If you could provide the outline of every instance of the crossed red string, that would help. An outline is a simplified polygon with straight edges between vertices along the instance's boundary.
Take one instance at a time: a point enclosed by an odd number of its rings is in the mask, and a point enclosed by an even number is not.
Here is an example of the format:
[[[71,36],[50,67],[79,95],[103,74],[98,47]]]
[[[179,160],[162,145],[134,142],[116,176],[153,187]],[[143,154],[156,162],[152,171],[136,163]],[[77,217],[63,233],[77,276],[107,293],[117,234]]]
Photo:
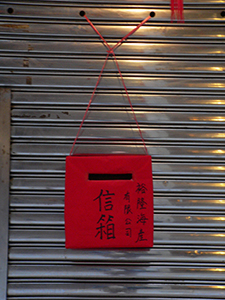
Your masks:
[[[151,18],[151,16],[146,17],[139,25],[132,30],[126,35],[118,42],[112,47],[110,47],[106,40],[104,38],[85,14],[83,11],[82,14],[93,29],[100,37],[107,48],[107,54],[102,68],[98,77],[98,78],[97,82],[93,91],[87,107],[79,128],[75,139],[70,152],[70,155],[72,155],[74,147],[76,143],[82,127],[87,114],[95,94],[96,90],[98,86],[109,56],[112,55],[116,64],[122,83],[128,100],[137,126],[143,143],[146,154],[147,156],[148,152],[147,149],[142,133],[131,102],[128,92],[117,60],[114,50],[118,47],[131,35],[135,32]]]

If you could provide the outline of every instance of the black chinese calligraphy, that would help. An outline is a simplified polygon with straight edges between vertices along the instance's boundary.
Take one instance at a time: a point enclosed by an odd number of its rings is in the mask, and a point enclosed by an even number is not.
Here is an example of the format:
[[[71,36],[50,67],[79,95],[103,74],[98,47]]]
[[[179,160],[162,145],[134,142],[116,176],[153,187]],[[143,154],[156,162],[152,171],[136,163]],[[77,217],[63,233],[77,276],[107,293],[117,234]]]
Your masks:
[[[95,236],[96,237],[100,236],[98,237],[103,240],[104,236],[108,239],[115,239],[115,225],[113,222],[113,218],[115,218],[111,215],[107,216],[107,218],[106,219],[106,215],[102,214],[97,223],[100,225],[96,228],[97,232]]]
[[[144,215],[146,214],[140,213],[142,214],[138,215],[137,219],[137,223],[140,223],[144,225],[145,223],[146,225],[146,221],[149,219]]]
[[[126,236],[131,238],[132,236],[132,229],[130,228],[126,228],[125,236],[126,234]]]
[[[142,184],[138,183],[137,186],[136,192],[139,193],[143,194],[146,193],[147,189],[148,190],[145,184],[143,182]]]
[[[125,205],[124,206],[124,214],[128,215],[129,214],[133,214],[132,210],[131,209],[131,205],[129,204]]]
[[[108,211],[112,210],[113,208],[112,200],[112,196],[115,196],[115,193],[110,193],[107,189],[105,193],[104,194],[102,188],[99,195],[100,196],[98,196],[94,199],[92,200],[94,201],[98,200],[99,202],[99,210],[101,213],[102,209],[102,205],[104,205],[104,209]]]
[[[124,215],[131,215],[128,217],[126,217],[125,222],[125,236],[131,238],[132,236],[132,216],[133,214],[131,206],[131,196],[129,191],[128,191],[124,194],[124,198],[123,199],[125,203],[124,206]]]
[[[137,209],[139,210],[143,210],[147,209],[147,207],[148,203],[145,200],[145,195],[148,189],[144,183],[139,183],[137,184],[136,193],[138,194],[137,203]],[[139,213],[141,214],[137,215],[137,224],[141,225],[141,227],[145,225],[148,221],[148,219],[145,214],[146,213]],[[140,227],[137,238],[136,243],[138,242],[147,241],[147,240],[144,236],[145,233],[143,229],[141,228]],[[141,197],[140,195],[141,193]]]
[[[104,191],[102,188],[98,196],[94,199],[92,200],[94,201],[98,200],[99,208],[99,212],[103,212],[97,222],[96,232],[95,238],[100,238],[101,240],[105,238],[108,239],[115,239],[115,231],[114,216],[111,214],[107,214],[107,211],[112,211],[113,209],[113,196],[115,196],[115,193],[110,193],[108,189]]]
[[[138,198],[137,201],[137,209],[146,209],[147,203],[143,197],[142,198]]]
[[[130,204],[130,193],[128,190],[127,192],[124,196],[124,200],[128,201]]]
[[[147,241],[146,237],[145,239],[144,236],[145,233],[141,228],[140,231],[139,231],[137,239],[135,243],[145,241]]]
[[[130,218],[126,218],[125,223],[126,225],[130,225],[132,220]]]

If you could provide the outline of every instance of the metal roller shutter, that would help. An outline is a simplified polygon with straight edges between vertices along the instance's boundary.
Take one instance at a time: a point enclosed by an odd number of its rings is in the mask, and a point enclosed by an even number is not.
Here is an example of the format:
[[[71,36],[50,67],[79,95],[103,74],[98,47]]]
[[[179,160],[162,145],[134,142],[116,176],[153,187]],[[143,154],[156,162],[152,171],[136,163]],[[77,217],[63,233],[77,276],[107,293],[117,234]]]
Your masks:
[[[202,0],[185,2],[185,24],[170,23],[170,12],[169,1],[132,0],[92,1],[22,1],[0,1],[1,19],[0,87],[11,89],[11,174],[8,276],[8,300],[117,299],[224,299],[225,291],[224,271],[225,221],[224,172],[225,168],[224,127],[225,90],[224,69],[225,46],[224,41],[225,1]],[[155,224],[154,247],[149,250],[101,250],[88,251],[66,250],[64,246],[64,180],[65,158],[68,154],[105,58],[105,49],[98,37],[79,14],[81,10],[85,11],[111,46],[153,11],[157,14],[115,51],[149,151],[153,159]],[[78,151],[84,152],[113,153],[119,152],[142,153],[143,147],[115,66],[111,59],[108,64],[78,143]]]

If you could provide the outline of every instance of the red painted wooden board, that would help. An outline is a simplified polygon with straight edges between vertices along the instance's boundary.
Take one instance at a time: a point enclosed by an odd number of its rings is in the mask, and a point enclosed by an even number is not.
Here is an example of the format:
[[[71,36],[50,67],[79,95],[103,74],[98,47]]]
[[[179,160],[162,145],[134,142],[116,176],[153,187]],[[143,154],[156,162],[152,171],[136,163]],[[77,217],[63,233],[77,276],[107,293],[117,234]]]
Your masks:
[[[65,224],[66,248],[126,248],[153,247],[153,188],[152,179],[151,156],[145,155],[75,155],[66,157],[65,205]]]

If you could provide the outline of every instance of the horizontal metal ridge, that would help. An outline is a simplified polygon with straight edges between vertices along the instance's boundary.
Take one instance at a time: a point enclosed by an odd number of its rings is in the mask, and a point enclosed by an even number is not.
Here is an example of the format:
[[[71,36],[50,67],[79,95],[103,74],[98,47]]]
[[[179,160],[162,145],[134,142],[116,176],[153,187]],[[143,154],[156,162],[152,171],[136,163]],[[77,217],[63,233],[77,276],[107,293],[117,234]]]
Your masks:
[[[174,130],[174,128],[152,128],[141,126],[144,139],[148,142],[155,141],[187,143],[190,145],[194,144],[199,144],[207,142],[208,146],[213,143],[222,142],[225,136],[225,132],[224,129],[201,129],[196,130],[183,128]],[[78,127],[66,126],[62,127],[52,126],[42,126],[41,128],[37,126],[30,126],[12,126],[12,138],[22,140],[31,140],[39,139],[39,141],[44,140],[48,142],[59,139],[63,142],[66,141],[70,143],[74,140]],[[79,138],[80,140],[93,141],[97,143],[101,140],[104,141],[131,141],[135,142],[135,140],[140,141],[139,133],[135,125],[126,127],[122,127],[118,126],[106,128],[98,126],[98,130],[90,127],[84,126],[84,132]]]
[[[157,58],[149,57],[144,56],[140,57],[141,53],[134,53],[132,58],[127,54],[119,55],[117,61],[120,67],[122,74],[129,76],[151,77],[155,74],[158,76],[175,76],[179,74],[183,76],[193,76],[200,75],[203,77],[209,75],[215,75],[220,76],[224,75],[225,65],[224,60],[218,61],[220,56],[216,56],[215,60],[210,60],[210,55],[213,55],[213,49],[209,49],[208,58],[203,60],[203,52],[195,52],[195,56],[201,56],[202,60],[201,61],[193,60],[192,57],[186,58],[186,55],[191,54],[186,51],[183,56],[180,56],[180,59],[174,57],[174,59],[170,58],[169,46],[161,45],[161,47],[158,45],[159,48],[167,48],[167,52],[162,53],[162,49],[161,50],[161,57]],[[76,50],[74,53],[72,48],[64,54],[68,57],[62,57],[62,53],[54,51],[50,52],[50,51],[44,53],[39,49],[32,52],[40,56],[36,58],[32,58],[30,52],[22,50],[16,53],[30,56],[25,59],[19,56],[15,53],[15,57],[4,57],[0,58],[0,69],[2,73],[9,74],[13,72],[13,74],[31,74],[46,73],[46,75],[53,74],[58,75],[62,74],[67,76],[80,74],[81,76],[94,75],[98,75],[99,74],[104,62],[104,53],[94,54],[95,53],[90,53],[91,58],[83,58],[79,55],[77,47],[73,46]],[[118,72],[113,59],[109,59],[105,67],[103,75],[104,76],[112,74],[117,74]],[[186,49],[185,45],[177,45],[177,52],[173,54],[178,56],[178,52]],[[147,54],[151,55],[150,51],[157,50],[156,45],[152,45]],[[2,50],[1,55],[5,56],[10,53],[12,56],[14,52],[3,52]],[[146,45],[143,45],[142,50],[147,49]],[[95,47],[95,45],[90,45],[91,47]],[[194,50],[192,47],[192,51],[194,55]],[[64,45],[68,49],[68,45]],[[83,53],[82,49],[79,50]],[[204,49],[198,49],[202,51]],[[44,57],[48,56],[49,58]]]
[[[73,41],[82,39],[87,41],[90,39],[95,41],[99,41],[100,45],[99,37],[87,23],[81,26],[62,24],[43,24],[33,23],[29,24],[23,23],[14,23],[8,24],[0,23],[0,26],[5,30],[0,32],[0,37],[2,38],[7,36],[7,39],[16,38],[24,39],[28,38],[43,40],[47,38],[50,40],[69,40]],[[216,42],[223,41],[225,37],[224,35],[223,24],[215,26],[211,26],[208,23],[207,26],[194,24],[187,26],[176,26],[176,30],[174,30],[174,26],[170,23],[162,30],[162,26],[149,23],[146,24],[133,34],[133,35],[129,37],[129,41],[143,41],[147,40],[150,41],[156,39],[177,41],[175,40],[186,41],[210,41],[214,40]],[[111,24],[102,24],[98,25],[98,29],[107,41],[116,43],[123,37],[131,31],[135,26],[126,22],[123,26]],[[146,16],[144,14],[143,20]]]
[[[59,6],[65,6],[65,4],[69,5],[74,6],[78,3],[82,3],[83,5],[84,0],[77,0],[75,4],[73,0],[41,0],[37,2],[32,0],[33,1],[29,1],[29,5],[46,6],[50,5]],[[197,2],[193,0],[189,0],[188,4],[190,5],[192,4],[196,6],[205,5],[212,3],[213,4],[219,4],[224,3],[224,0],[218,1],[219,0],[214,1],[210,0],[200,0],[196,3]],[[104,5],[104,3],[112,5],[112,0],[95,0],[97,1],[91,0],[85,0],[85,4],[90,5],[88,6],[92,7],[91,4],[99,4]],[[14,4],[23,5],[23,4],[27,5],[27,4],[26,0],[19,0],[21,1],[15,0],[12,0],[8,1],[0,1],[4,4]],[[124,0],[123,2],[126,6],[126,8],[128,4],[135,4],[139,5],[136,0]],[[157,3],[150,1],[152,0],[141,0],[141,4],[147,5],[155,4]],[[161,0],[159,5],[164,5],[168,6],[169,5],[167,0]],[[116,4],[121,4],[121,0],[114,0],[113,2]]]
[[[129,94],[138,95],[136,94],[143,95],[163,95],[163,96],[167,95],[184,96],[188,94],[190,96],[198,96],[203,97],[201,96],[223,97],[224,93],[222,89],[213,90],[203,89],[196,89],[192,90],[182,89],[170,89],[156,88],[152,88],[148,90],[129,89]],[[23,84],[19,85],[11,86],[12,93],[17,92],[27,93],[31,92],[38,93],[71,93],[75,94],[84,92],[83,88],[78,89],[77,87],[71,86],[43,86],[45,85],[40,86],[34,85],[32,86],[28,84]],[[106,90],[102,90],[97,92],[100,94],[110,94],[121,95],[121,91],[119,90],[112,89]],[[86,92],[89,93],[92,91],[86,88],[85,89]]]
[[[9,284],[9,296],[37,296],[46,297],[46,294],[57,297],[64,297],[66,288],[66,297],[72,296],[75,297],[97,297],[118,297],[124,299],[124,297],[133,297],[142,297],[176,297],[180,295],[185,295],[186,297],[195,298],[201,297],[203,292],[206,294],[208,299],[215,297],[218,299],[223,299],[224,291],[221,285],[193,285],[193,283],[187,284],[171,284],[169,285],[165,283],[161,284],[142,283],[134,284],[125,284],[121,282],[116,284],[112,284],[90,283],[88,285],[84,283],[48,283],[45,284],[41,283],[37,284],[21,283],[13,283]]]
[[[225,177],[225,161],[218,163],[208,161],[206,162],[192,162],[190,161],[186,162],[184,160],[177,162],[168,162],[164,161],[160,162],[153,162],[152,166],[153,170],[153,176],[167,176],[171,177],[179,175],[180,176],[193,176],[193,179],[199,176],[209,176],[213,179],[217,177]],[[52,176],[62,175],[63,178],[65,172],[65,160],[60,161],[56,160],[47,161],[45,160],[33,160],[30,158],[27,160],[11,160],[11,174],[16,177],[21,176],[34,176],[40,174],[43,176],[49,175]]]
[[[123,72],[123,77],[130,78],[135,78],[137,77],[141,79],[150,78],[182,78],[182,79],[187,78],[197,78],[201,77],[201,79],[205,78],[207,79],[212,77],[222,79],[224,79],[224,75],[222,72],[224,67],[216,67],[220,72],[216,71],[212,72],[206,70],[202,71],[196,71],[194,67],[189,71],[175,71],[168,69],[164,71],[138,70],[125,70],[121,69],[121,72]],[[91,69],[87,70],[69,69],[51,69],[45,68],[40,69],[38,68],[34,69],[30,68],[29,69],[10,67],[5,68],[0,68],[1,74],[5,74],[24,75],[24,74],[32,76],[41,75],[48,77],[49,76],[80,76],[81,78],[90,77],[94,77],[100,73],[100,69],[91,71]],[[104,72],[104,77],[114,77],[118,73],[116,69],[111,69]],[[213,66],[209,66],[209,69],[213,69]],[[166,68],[169,68],[168,64]],[[165,62],[164,67],[166,63]]]
[[[218,214],[210,215],[209,211],[206,215],[204,211],[203,212],[191,215],[186,213],[173,214],[169,212],[163,214],[157,213],[154,214],[154,227],[157,231],[157,228],[161,229],[169,228],[177,231],[190,230],[194,229],[197,231],[213,231],[218,229],[218,232],[225,228],[225,214],[221,212]],[[64,227],[64,211],[58,212],[15,212],[11,211],[10,222],[10,226],[15,229],[20,228],[29,229],[37,227],[42,227],[47,230],[49,226],[50,227],[60,227],[62,230]]]
[[[219,125],[222,129],[225,123],[225,118],[219,107],[217,111],[212,112],[212,110],[204,111],[203,107],[201,112],[189,111],[191,112],[186,112],[181,108],[180,110],[170,111],[161,109],[155,110],[147,107],[143,108],[135,108],[135,114],[140,125],[141,124],[153,126],[159,125],[182,126],[190,127],[192,126],[208,128],[213,127],[217,128]],[[85,109],[77,107],[79,108],[71,110],[66,109],[64,110],[40,109],[36,110],[26,109],[12,109],[12,124],[24,125],[25,121],[28,126],[39,123],[43,126],[50,124],[55,125],[55,124],[64,126],[68,124],[74,126],[81,123],[85,113]],[[130,124],[135,125],[135,122],[133,112],[129,106],[125,108],[115,109],[116,108],[101,109],[97,110],[91,107],[85,120],[85,124],[90,125],[97,126],[101,124],[116,125],[114,126],[123,125],[125,126]]]
[[[212,216],[221,214],[219,215],[223,216],[224,212],[225,197],[221,195],[221,197],[217,196],[211,197],[207,194],[204,198],[202,195],[195,197],[187,196],[185,197],[180,195],[176,197],[171,196],[161,197],[154,194],[154,211],[157,213],[172,213],[170,214],[184,213],[184,212],[190,215],[195,214],[211,214]],[[26,212],[53,212],[61,212],[64,208],[64,195],[24,195],[16,194],[18,195],[11,194],[10,199],[10,207],[13,213],[19,211]]]
[[[101,44],[97,44],[93,42],[88,42],[82,41],[82,43],[70,42],[61,42],[43,41],[29,43],[25,41],[14,40],[12,41],[7,40],[7,42],[3,41],[1,42],[3,49],[0,49],[1,56],[5,59],[2,63],[2,67],[10,58],[10,63],[11,65],[15,64],[15,60],[21,59],[25,56],[27,60],[30,60],[31,66],[35,60],[41,64],[46,63],[46,68],[52,61],[53,66],[58,63],[63,67],[69,64],[67,60],[71,61],[71,67],[75,64],[78,59],[84,61],[84,66],[86,61],[91,59],[96,61],[99,64],[107,56]],[[118,60],[130,60],[134,62],[140,62],[140,65],[147,61],[159,61],[163,63],[170,62],[181,62],[189,60],[189,64],[198,62],[201,66],[201,61],[207,63],[215,63],[219,64],[224,62],[224,48],[222,43],[202,43],[200,48],[197,42],[195,43],[190,41],[182,42],[175,41],[169,43],[164,40],[162,44],[157,41],[148,42],[147,40],[142,43],[135,42],[131,43],[128,42],[122,46],[117,51],[116,56]],[[67,47],[68,51],[62,49]],[[26,64],[21,62],[20,65]]]
[[[148,147],[149,154],[155,159],[166,159],[171,161],[184,160],[192,160],[205,161],[209,160],[213,162],[224,160],[225,156],[225,150],[221,147],[192,146],[174,145],[169,146],[161,145],[153,145]],[[44,143],[36,143],[33,141],[28,142],[25,144],[21,142],[14,143],[13,140],[12,146],[12,150],[11,154],[13,159],[22,159],[26,158],[33,159],[41,158],[46,160],[46,158],[50,160],[59,159],[65,159],[65,156],[69,154],[72,144],[66,143],[51,143],[47,141]],[[79,151],[76,153],[93,153],[93,151],[97,153],[120,153],[133,153],[133,154],[137,153],[144,147],[140,143],[139,145],[123,144],[109,144],[95,145],[87,143],[88,144],[79,144]]]
[[[189,91],[202,90],[210,92],[224,92],[225,88],[225,78],[215,78],[211,79],[207,78],[186,78],[181,76],[177,79],[173,78],[161,78],[155,75],[146,78],[136,77],[135,76],[131,77],[123,76],[127,89],[132,91],[137,90],[143,91],[165,90],[182,90]],[[88,91],[93,90],[97,81],[97,76],[79,77],[81,76],[63,76],[58,75],[50,76],[33,75],[30,79],[32,84],[36,87],[46,87],[50,89],[56,86],[61,89],[65,88],[69,88],[81,90],[84,89]],[[117,74],[111,74],[111,76],[103,76],[97,90],[105,91],[110,90],[116,90],[121,91],[123,88],[120,80],[117,76]],[[4,76],[3,73],[0,77],[1,82],[0,86],[6,86],[4,85],[12,86],[25,85],[28,79],[26,75],[9,74]]]
[[[43,1],[40,3],[35,2],[27,6],[26,3],[21,2],[9,3],[3,3],[0,8],[0,14],[4,21],[10,20],[11,22],[16,21],[37,22],[46,22],[50,23],[53,19],[56,23],[64,21],[65,24],[78,22],[82,24],[86,22],[84,18],[80,16],[79,12],[85,8],[88,15],[95,23],[104,22],[109,22],[114,24],[120,22],[124,22],[127,18],[131,23],[139,22],[149,15],[151,11],[155,11],[155,16],[150,19],[147,24],[152,23],[158,23],[159,21],[170,22],[171,15],[169,2],[154,2],[150,1],[146,2],[132,2],[106,1],[93,2],[89,1],[63,2],[66,6],[59,2],[51,2]],[[196,2],[189,1],[189,3],[185,3],[185,10],[184,10],[186,22],[195,21],[203,21],[207,22],[214,21],[214,22],[223,21],[223,17],[221,15],[221,11],[223,11],[224,5],[223,1],[214,2],[206,1],[201,3],[200,1]],[[12,5],[15,10],[10,14],[7,10],[10,4]],[[48,6],[51,11],[51,15],[47,9]],[[213,9],[214,14],[211,13]]]
[[[45,42],[49,41],[54,42],[95,42],[99,39],[91,35],[86,37],[76,35],[52,34],[51,33],[47,34],[24,33],[20,33],[0,32],[0,40],[5,40],[26,41]],[[153,36],[149,35],[149,36],[144,35],[144,37],[138,36],[129,40],[133,43],[156,43],[156,44],[164,42],[166,44],[171,44],[171,40],[175,44],[192,44],[201,45],[204,43],[205,45],[209,44],[210,45],[221,45],[224,40],[224,36],[219,33],[222,36],[218,39],[214,36],[207,36],[206,34],[202,38],[200,35],[196,37],[183,37],[181,33],[180,36],[173,37],[169,36],[162,37],[157,35]],[[113,43],[114,46],[123,35],[123,33],[120,35],[112,37],[106,36],[108,43]],[[223,52],[222,54],[218,54],[218,57],[224,58]],[[102,54],[106,54],[103,51]],[[79,55],[82,57],[82,54]]]
[[[203,112],[206,109],[223,109],[225,106],[225,95],[218,96],[216,95],[184,95],[181,90],[180,94],[174,95],[168,94],[159,94],[151,93],[147,94],[143,93],[130,93],[130,99],[135,110],[143,107],[151,109],[175,109],[179,108],[184,110],[189,109],[193,111],[200,108]],[[52,92],[47,90],[36,92],[30,90],[30,92],[13,92],[12,102],[13,108],[24,106],[31,108],[38,109],[42,108],[55,109],[57,107],[62,110],[82,108],[86,108],[91,96],[91,93],[85,92],[78,93]],[[123,109],[128,106],[127,98],[125,94],[107,93],[101,93],[98,91],[94,100],[90,108],[98,109],[103,107],[106,109],[111,108]],[[44,100],[43,97],[43,92],[44,94]]]
[[[174,58],[175,63],[170,65],[171,59],[155,58],[151,58],[151,63],[147,62],[145,57],[142,57],[142,62],[140,68],[135,70],[135,64],[139,62],[133,59],[133,70],[132,67],[132,62],[129,68],[128,63],[129,57],[127,57],[127,62],[121,64],[124,69],[120,68],[125,77],[138,77],[142,78],[155,77],[161,78],[165,77],[172,78],[176,78],[179,74],[183,78],[196,77],[197,75],[202,78],[206,78],[210,75],[215,75],[215,78],[223,78],[224,67],[219,65],[223,65],[223,61],[215,62],[215,61],[220,59],[216,58],[213,64],[211,60],[203,60],[204,66],[196,62],[198,57],[194,60],[190,57],[189,64],[190,70],[184,71],[185,67],[187,69],[186,65],[187,57],[178,59]],[[102,66],[102,58],[98,58],[94,57],[92,60],[95,64],[95,68],[85,69],[78,69],[79,65],[78,61],[87,61],[87,59],[82,57],[70,58],[62,60],[52,60],[45,58],[31,58],[27,61],[31,62],[36,60],[37,64],[46,63],[46,69],[41,69],[37,68],[32,70],[31,69],[27,70],[23,68],[14,67],[14,64],[20,66],[26,62],[20,58],[10,59],[5,57],[0,64],[3,66],[7,64],[8,68],[2,68],[2,73],[22,75],[26,74],[31,75],[37,75],[44,74],[46,77],[53,74],[57,75],[74,76],[80,75],[81,77],[94,76],[99,75],[100,71],[98,67]],[[104,69],[109,70],[103,76],[109,77],[118,75],[117,69]],[[48,63],[52,65],[56,64],[58,67],[49,69],[47,67]],[[65,69],[65,64],[70,66],[71,68]],[[13,63],[10,68],[8,62]],[[77,68],[73,66],[78,64]]]
[[[204,180],[188,179],[184,178],[183,180],[178,178],[177,180],[169,179],[165,178],[164,180],[154,179],[153,186],[154,184],[154,193],[158,196],[164,196],[162,197],[170,196],[174,197],[178,195],[183,196],[190,196],[194,197],[198,196],[221,197],[224,193],[224,180],[213,180],[210,178]],[[18,178],[14,177],[12,180],[11,189],[11,194],[36,195],[64,195],[64,178],[59,178],[55,176],[51,176],[46,175],[40,177],[34,176],[31,178]]]
[[[41,263],[38,265],[33,265],[23,264],[15,265],[13,264],[9,266],[9,279],[25,279],[29,278],[29,281],[36,279],[47,280],[55,278],[60,280],[67,279],[71,279],[75,282],[80,280],[80,282],[92,279],[94,281],[98,280],[105,281],[110,281],[114,280],[118,281],[123,280],[142,281],[151,280],[155,281],[160,280],[167,280],[180,282],[188,280],[197,283],[203,281],[220,281],[224,282],[224,276],[225,268],[221,266],[217,267],[209,266],[203,267],[192,266],[188,267],[180,266],[158,266],[145,264],[145,266],[118,266],[116,265],[112,268],[102,265],[72,265],[62,264],[54,265],[46,263]],[[133,278],[135,273],[135,279]]]
[[[213,232],[213,230],[197,231],[183,230],[179,231],[170,229],[167,230],[164,229],[160,230],[156,230],[154,233],[154,244],[156,247],[163,246],[163,247],[168,246],[172,248],[183,247],[203,247],[203,245],[205,249],[211,249],[215,248],[220,252],[219,247],[223,247],[221,248],[224,249],[225,241],[225,234],[222,232],[218,232],[216,228]],[[64,229],[47,229],[43,230],[43,229],[36,230],[32,228],[33,229],[11,229],[9,236],[9,244],[11,247],[16,246],[20,246],[27,247],[25,246],[34,247],[65,247],[65,234]]]
[[[149,249],[129,249],[103,250],[87,251],[70,249],[66,249],[62,247],[54,248],[55,247],[44,248],[14,247],[10,249],[9,256],[10,261],[12,264],[19,263],[34,264],[46,261],[53,263],[80,264],[110,264],[109,267],[111,267],[111,264],[115,264],[150,265],[151,263],[156,264],[174,264],[179,263],[185,265],[195,265],[199,264],[208,265],[216,265],[223,264],[224,255],[224,251],[206,250],[204,248],[196,250],[192,249],[188,250],[160,249],[156,247]]]

